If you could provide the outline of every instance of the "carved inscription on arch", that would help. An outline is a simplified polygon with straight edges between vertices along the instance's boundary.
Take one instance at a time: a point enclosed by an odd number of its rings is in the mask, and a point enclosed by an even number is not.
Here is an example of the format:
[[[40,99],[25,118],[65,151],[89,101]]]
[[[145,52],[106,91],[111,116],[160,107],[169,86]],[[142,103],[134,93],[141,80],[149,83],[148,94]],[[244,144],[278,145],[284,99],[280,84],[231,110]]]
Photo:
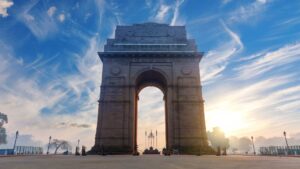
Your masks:
[[[178,77],[178,100],[186,100],[184,101],[192,100],[196,100],[198,95],[197,94],[197,90],[196,86],[193,85],[198,83],[196,83],[196,78],[194,77]]]
[[[125,77],[107,77],[106,79],[105,90],[103,90],[104,94],[105,100],[122,100],[124,97],[124,89],[121,87],[124,85],[125,81]]]

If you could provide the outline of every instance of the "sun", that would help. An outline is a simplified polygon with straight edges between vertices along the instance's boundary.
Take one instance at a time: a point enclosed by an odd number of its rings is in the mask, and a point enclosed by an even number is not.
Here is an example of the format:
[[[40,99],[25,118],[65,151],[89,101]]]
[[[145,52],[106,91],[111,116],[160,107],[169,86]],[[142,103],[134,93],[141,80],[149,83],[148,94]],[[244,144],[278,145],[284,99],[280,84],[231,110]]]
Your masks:
[[[217,109],[209,111],[207,111],[207,123],[208,129],[210,129],[214,127],[219,127],[225,132],[226,136],[236,135],[237,134],[241,132],[241,130],[247,126],[247,121],[244,115],[244,113],[228,108],[225,108],[221,109]]]

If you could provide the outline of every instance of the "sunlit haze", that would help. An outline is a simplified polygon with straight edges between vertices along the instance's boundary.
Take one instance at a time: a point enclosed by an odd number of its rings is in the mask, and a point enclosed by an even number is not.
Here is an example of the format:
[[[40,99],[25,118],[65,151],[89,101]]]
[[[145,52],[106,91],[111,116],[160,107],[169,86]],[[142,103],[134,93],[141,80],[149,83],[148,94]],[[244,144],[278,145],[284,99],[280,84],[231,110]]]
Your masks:
[[[146,148],[149,148],[150,144],[149,145],[150,140],[146,139],[146,147],[145,144],[145,133],[146,131],[148,136],[149,135],[151,131],[152,131],[155,136],[157,130],[157,134],[158,132],[157,148],[161,150],[162,148],[166,147],[165,130],[165,109],[164,105],[163,94],[161,90],[155,87],[146,87],[139,93],[138,108],[138,142],[139,150],[142,151]],[[156,147],[156,138],[154,141],[154,147]]]

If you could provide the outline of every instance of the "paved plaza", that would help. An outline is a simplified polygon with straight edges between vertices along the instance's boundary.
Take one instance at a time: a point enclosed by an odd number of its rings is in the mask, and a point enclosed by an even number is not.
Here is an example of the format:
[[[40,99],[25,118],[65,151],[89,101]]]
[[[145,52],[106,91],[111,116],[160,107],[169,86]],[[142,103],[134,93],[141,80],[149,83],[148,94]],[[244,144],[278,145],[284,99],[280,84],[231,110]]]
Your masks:
[[[30,156],[8,157],[0,157],[0,169],[72,169],[161,169],[226,169],[299,169],[300,165],[300,158],[288,157],[279,157],[249,156],[224,156],[220,157],[214,156],[189,156],[185,155],[175,156],[145,155],[136,157],[136,156],[123,155],[117,156],[88,156],[84,157],[68,156],[56,155],[58,156]]]

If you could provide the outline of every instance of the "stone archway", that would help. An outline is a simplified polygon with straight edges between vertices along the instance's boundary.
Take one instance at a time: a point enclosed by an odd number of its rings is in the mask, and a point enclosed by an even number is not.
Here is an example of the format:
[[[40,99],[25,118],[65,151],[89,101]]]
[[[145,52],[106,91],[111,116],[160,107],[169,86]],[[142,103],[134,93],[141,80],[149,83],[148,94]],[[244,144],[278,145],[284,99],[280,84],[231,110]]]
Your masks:
[[[167,99],[167,84],[168,86],[167,78],[160,72],[156,70],[148,69],[150,70],[145,70],[137,76],[135,84],[136,84],[136,88],[135,97],[136,95],[135,104],[135,111],[134,115],[135,115],[134,119],[135,123],[134,132],[134,145],[138,145],[137,142],[137,133],[138,127],[137,123],[138,119],[138,103],[137,103],[139,99],[138,96],[140,92],[143,88],[151,86],[159,88],[162,92],[164,96],[163,95],[165,106],[165,130],[166,136],[165,134],[166,143],[166,147],[168,147],[168,122]],[[136,148],[138,146],[134,146],[134,151],[137,151]]]
[[[194,40],[186,38],[185,26],[169,26],[165,24],[146,23],[144,24],[136,24],[132,26],[117,26],[115,39],[108,39],[103,52],[99,52],[100,59],[103,63],[102,80],[98,112],[98,118],[95,144],[91,151],[93,153],[99,153],[103,152],[113,154],[128,154],[136,151],[137,94],[143,87],[151,85],[155,86],[161,89],[165,96],[166,122],[166,147],[170,150],[177,149],[180,153],[191,154],[204,153],[209,149],[206,134],[204,112],[204,102],[202,96],[202,89],[200,81],[199,63],[202,57],[202,53],[197,52],[196,46]]]

